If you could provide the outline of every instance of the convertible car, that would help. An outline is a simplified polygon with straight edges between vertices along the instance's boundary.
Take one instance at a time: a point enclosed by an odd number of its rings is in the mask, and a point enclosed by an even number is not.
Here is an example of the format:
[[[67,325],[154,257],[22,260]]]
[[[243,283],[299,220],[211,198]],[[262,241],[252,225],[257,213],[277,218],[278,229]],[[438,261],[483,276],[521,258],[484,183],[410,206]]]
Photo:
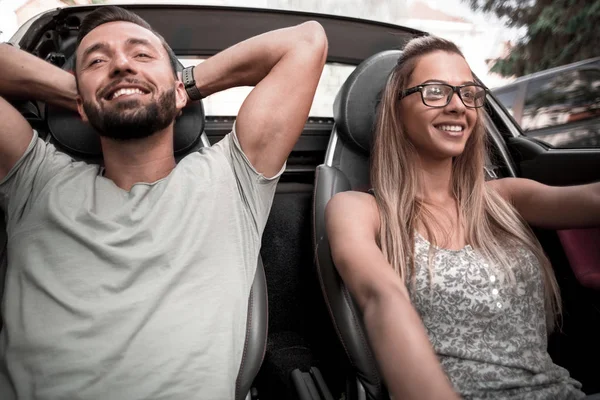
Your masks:
[[[390,399],[367,341],[360,313],[337,273],[332,262],[323,220],[324,207],[333,194],[342,190],[368,190],[370,136],[379,91],[407,40],[427,33],[404,27],[371,21],[307,13],[242,8],[137,4],[125,6],[145,19],[165,38],[184,65],[195,64],[244,39],[264,32],[314,19],[322,24],[328,34],[329,50],[326,68],[311,113],[301,137],[289,158],[278,188],[263,239],[260,260],[251,295],[245,353],[238,375],[236,399]],[[600,390],[600,229],[564,231],[535,230],[553,264],[564,298],[564,320],[561,330],[551,335],[548,349],[555,362],[567,368],[589,394]],[[519,176],[554,185],[581,184],[600,180],[600,148],[557,149],[526,136],[505,107],[488,92],[485,109],[485,124],[489,138],[489,161],[483,173],[489,179]],[[12,44],[64,69],[71,70],[76,38],[81,20],[97,6],[76,6],[44,12],[22,26],[11,40]],[[9,99],[43,137],[74,158],[93,163],[103,163],[98,137],[75,114],[27,99]],[[243,88],[231,95],[220,94],[187,108],[176,124],[175,148],[178,159],[202,147],[214,144],[232,129],[236,113],[235,104]],[[0,219],[0,253],[2,278],[8,265],[4,221]]]

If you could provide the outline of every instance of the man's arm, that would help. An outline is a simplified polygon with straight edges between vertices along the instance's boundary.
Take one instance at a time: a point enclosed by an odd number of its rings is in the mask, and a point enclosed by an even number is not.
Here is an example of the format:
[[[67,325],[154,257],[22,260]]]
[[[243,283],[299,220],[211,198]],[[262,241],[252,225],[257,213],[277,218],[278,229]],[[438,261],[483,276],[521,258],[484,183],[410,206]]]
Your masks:
[[[24,153],[32,137],[32,129],[28,123],[15,108],[10,105],[3,97],[33,98],[61,106],[76,109],[76,90],[74,77],[68,73],[36,57],[6,44],[0,44],[0,181],[4,178]]]
[[[374,352],[390,393],[395,399],[444,400],[459,399],[445,375],[429,341],[424,327],[418,314],[412,305],[405,285],[396,274],[377,245],[376,240],[379,224],[379,217],[375,201],[370,195],[354,192],[344,192],[334,196],[328,204],[326,210],[326,225],[333,258],[336,267],[346,285],[361,309],[370,344]]]
[[[67,72],[35,56],[7,44],[0,44],[0,96],[39,100],[76,111],[77,107],[76,100],[77,90],[74,76]]]
[[[516,178],[505,178],[486,183],[497,190],[499,194],[512,203],[517,210],[526,221],[534,226],[551,229],[567,229],[593,227],[600,227],[600,182],[590,184],[564,187],[550,186],[528,179]]]
[[[32,128],[19,112],[7,102],[4,98],[0,97],[0,181],[4,179],[8,173],[25,152],[33,134]]]
[[[269,32],[249,39],[229,48],[198,65],[194,70],[194,77],[201,93],[205,96],[234,86],[255,86],[242,105],[236,121],[236,132],[243,150],[255,169],[266,176],[271,177],[278,173],[304,128],[327,55],[327,40],[323,29],[317,22],[308,22],[297,26]]]

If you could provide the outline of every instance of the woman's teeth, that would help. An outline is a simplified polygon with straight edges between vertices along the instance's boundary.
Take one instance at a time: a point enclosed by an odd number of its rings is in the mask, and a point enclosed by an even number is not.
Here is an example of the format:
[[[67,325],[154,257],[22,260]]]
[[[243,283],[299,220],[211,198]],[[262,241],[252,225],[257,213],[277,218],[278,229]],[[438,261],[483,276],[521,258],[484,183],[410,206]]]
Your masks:
[[[462,126],[454,125],[439,125],[441,126],[437,126],[437,129],[445,131],[456,132],[460,132],[464,129],[463,128]]]

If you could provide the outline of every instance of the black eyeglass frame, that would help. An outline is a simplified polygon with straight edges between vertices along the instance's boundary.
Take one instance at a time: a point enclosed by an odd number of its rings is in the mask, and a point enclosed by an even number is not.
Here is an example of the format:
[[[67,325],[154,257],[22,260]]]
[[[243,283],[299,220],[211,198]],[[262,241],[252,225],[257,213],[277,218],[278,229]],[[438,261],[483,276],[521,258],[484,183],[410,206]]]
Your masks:
[[[425,83],[411,88],[406,89],[400,93],[398,98],[400,100],[409,95],[415,93],[420,92],[422,101],[425,106],[432,108],[441,108],[445,107],[449,104],[452,99],[453,95],[456,93],[459,97],[462,103],[468,108],[482,108],[485,104],[485,99],[481,105],[477,106],[471,106],[466,104],[460,92],[462,88],[470,86],[474,86],[482,89],[483,96],[487,95],[488,89],[481,85],[473,83],[464,84],[464,85],[455,86],[444,83]],[[450,87],[452,90],[449,95],[445,104],[444,105],[432,106],[425,102],[423,94],[423,89],[427,86],[443,86]]]

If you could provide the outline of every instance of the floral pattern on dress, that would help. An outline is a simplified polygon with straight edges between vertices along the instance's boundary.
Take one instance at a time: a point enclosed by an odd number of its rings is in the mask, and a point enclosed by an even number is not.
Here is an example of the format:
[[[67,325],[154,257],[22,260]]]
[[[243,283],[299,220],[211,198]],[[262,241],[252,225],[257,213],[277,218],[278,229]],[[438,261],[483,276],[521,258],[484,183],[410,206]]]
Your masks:
[[[565,369],[553,363],[547,351],[546,318],[544,304],[544,291],[539,262],[533,253],[522,247],[512,248],[506,252],[513,270],[514,278],[512,282],[501,266],[489,262],[469,245],[460,250],[434,249],[430,273],[428,269],[430,244],[421,235],[415,234],[415,286],[408,285],[411,299],[427,330],[431,342],[445,371],[456,390],[464,399],[545,399],[569,400],[586,397],[580,390],[580,383],[570,378]]]

